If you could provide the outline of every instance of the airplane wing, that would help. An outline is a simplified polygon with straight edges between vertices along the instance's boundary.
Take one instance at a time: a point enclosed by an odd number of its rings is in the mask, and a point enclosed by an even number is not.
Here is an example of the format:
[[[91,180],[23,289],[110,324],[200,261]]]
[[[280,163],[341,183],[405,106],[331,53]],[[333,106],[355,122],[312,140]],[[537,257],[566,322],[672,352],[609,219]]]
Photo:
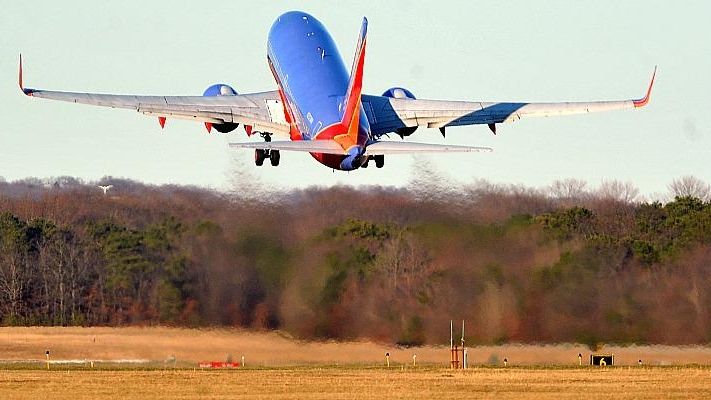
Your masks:
[[[367,145],[365,155],[404,154],[429,153],[456,152],[491,152],[492,148],[452,145],[443,145],[422,143],[387,141],[376,141]],[[333,140],[300,140],[296,141],[249,142],[239,143],[230,143],[229,148],[247,148],[290,151],[298,151],[316,153],[334,154],[343,155],[347,154],[343,147]]]
[[[615,101],[536,103],[516,102],[479,102],[428,100],[363,95],[362,100],[374,135],[379,136],[385,133],[395,132],[399,129],[420,126],[443,129],[444,127],[480,124],[488,124],[495,134],[495,124],[515,121],[522,118],[535,117],[545,117],[639,108],[648,104],[656,73],[656,66],[645,96],[639,99]]]
[[[289,126],[284,117],[280,96],[277,91],[227,96],[158,96],[124,95],[67,92],[25,88],[23,82],[22,59],[20,56],[19,79],[19,85],[24,94],[33,97],[99,106],[115,108],[133,109],[145,115],[199,121],[216,124],[225,123],[240,123],[246,125],[251,125],[254,130],[285,134],[289,134]]]

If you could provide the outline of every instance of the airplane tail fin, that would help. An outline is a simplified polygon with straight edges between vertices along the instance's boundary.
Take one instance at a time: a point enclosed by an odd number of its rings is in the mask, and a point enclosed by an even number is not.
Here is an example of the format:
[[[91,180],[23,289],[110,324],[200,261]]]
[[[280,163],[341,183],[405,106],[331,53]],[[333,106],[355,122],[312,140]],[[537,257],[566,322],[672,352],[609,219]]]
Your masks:
[[[343,113],[341,123],[347,129],[346,133],[334,137],[334,140],[340,144],[345,149],[356,144],[358,136],[361,100],[362,83],[367,34],[367,29],[368,21],[364,16],[351,72],[348,89],[342,107]]]

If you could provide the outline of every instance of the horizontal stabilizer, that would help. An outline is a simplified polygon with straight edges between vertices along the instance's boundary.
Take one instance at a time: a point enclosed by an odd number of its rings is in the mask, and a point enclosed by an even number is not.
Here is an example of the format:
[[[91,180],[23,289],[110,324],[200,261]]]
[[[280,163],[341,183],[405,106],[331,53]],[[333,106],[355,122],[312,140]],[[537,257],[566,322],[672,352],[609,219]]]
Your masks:
[[[433,153],[458,152],[492,152],[493,149],[486,147],[481,147],[454,145],[445,145],[422,143],[387,141],[380,141],[371,144],[366,147],[366,154],[371,155],[400,154]]]
[[[261,142],[230,143],[229,148],[247,148],[290,151],[298,151],[314,153],[337,154],[342,155],[346,153],[343,148],[333,140],[299,140],[295,141],[283,141]]]

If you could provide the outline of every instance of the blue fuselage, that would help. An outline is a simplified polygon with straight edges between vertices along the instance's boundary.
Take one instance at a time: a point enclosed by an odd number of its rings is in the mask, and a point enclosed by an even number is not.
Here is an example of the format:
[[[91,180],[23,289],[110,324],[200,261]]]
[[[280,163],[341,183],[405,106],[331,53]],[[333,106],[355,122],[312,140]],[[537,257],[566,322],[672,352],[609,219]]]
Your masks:
[[[268,61],[278,85],[284,104],[287,121],[291,123],[291,140],[328,140],[339,134],[344,133],[330,128],[340,123],[343,115],[343,104],[349,83],[349,73],[333,40],[322,23],[312,16],[303,12],[292,11],[281,15],[272,25],[268,38]],[[362,149],[369,137],[370,127],[365,112],[360,107],[358,138],[357,143]],[[343,169],[341,163],[346,156],[338,155],[317,154],[311,154],[320,162],[332,168]]]

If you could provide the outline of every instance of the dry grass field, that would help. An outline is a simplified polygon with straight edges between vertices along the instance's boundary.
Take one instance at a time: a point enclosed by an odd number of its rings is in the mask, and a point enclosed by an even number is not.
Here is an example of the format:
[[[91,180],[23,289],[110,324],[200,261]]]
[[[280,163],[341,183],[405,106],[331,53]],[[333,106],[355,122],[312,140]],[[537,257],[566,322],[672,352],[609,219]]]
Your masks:
[[[0,370],[0,399],[97,399],[110,398],[133,399],[220,399],[224,398],[275,399],[368,399],[401,398],[441,399],[484,398],[508,399],[609,397],[622,399],[631,398],[711,398],[711,369],[698,367],[682,368],[677,367],[549,368],[476,368],[461,372],[444,369],[422,368],[315,368],[285,368],[249,369],[227,371],[175,370],[58,370],[54,371],[34,370]]]
[[[38,328],[0,328],[0,399],[82,399],[115,398],[129,399],[260,398],[309,399],[432,398],[443,399],[468,397],[489,398],[577,398],[600,395],[621,398],[711,398],[711,349],[704,347],[680,348],[657,346],[606,347],[603,351],[615,354],[617,367],[578,367],[577,353],[586,356],[590,353],[584,346],[570,345],[547,346],[515,345],[470,348],[470,362],[473,367],[465,371],[447,369],[448,350],[439,346],[402,349],[367,342],[335,343],[300,342],[276,333],[263,333],[234,330],[198,330],[167,328]],[[229,353],[237,362],[244,354],[247,367],[231,370],[202,370],[195,367],[198,360],[225,360]],[[51,351],[52,363],[48,372],[41,361],[47,348]],[[391,353],[391,368],[384,367],[384,352]],[[417,366],[412,365],[413,354],[417,354]],[[504,358],[509,360],[507,368],[501,364]],[[636,365],[639,358],[645,362],[643,366]],[[93,369],[89,360],[96,361]]]

